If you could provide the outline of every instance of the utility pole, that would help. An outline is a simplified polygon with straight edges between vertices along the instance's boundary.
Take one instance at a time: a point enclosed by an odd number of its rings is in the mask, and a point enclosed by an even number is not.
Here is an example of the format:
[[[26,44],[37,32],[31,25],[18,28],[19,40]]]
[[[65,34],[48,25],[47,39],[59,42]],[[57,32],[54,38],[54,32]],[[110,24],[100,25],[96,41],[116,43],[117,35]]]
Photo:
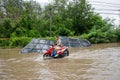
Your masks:
[[[52,8],[49,8],[50,12],[50,37],[52,37]]]
[[[56,7],[62,7],[58,5],[56,5],[54,6],[49,8],[50,12],[50,37],[52,37],[52,7],[54,9]]]

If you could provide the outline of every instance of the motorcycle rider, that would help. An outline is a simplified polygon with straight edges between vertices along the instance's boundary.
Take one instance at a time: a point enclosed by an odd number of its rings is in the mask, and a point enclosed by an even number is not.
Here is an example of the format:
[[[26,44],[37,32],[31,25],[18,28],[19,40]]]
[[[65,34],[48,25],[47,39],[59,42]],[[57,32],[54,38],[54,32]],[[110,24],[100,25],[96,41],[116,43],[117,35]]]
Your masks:
[[[60,37],[58,35],[56,38],[56,46],[62,47],[60,46],[62,46]]]
[[[56,37],[56,42],[54,48],[54,49],[56,52],[55,58],[57,55],[58,57],[57,51],[59,51],[61,46],[62,46],[61,40],[59,36]]]

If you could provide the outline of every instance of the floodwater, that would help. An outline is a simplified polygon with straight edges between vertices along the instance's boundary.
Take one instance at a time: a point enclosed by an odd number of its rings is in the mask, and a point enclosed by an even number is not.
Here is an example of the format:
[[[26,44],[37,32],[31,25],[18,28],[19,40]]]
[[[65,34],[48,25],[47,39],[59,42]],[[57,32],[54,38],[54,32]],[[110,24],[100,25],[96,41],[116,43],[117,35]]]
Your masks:
[[[69,48],[70,54],[68,57],[57,59],[43,60],[42,55],[43,54],[33,53],[21,54],[19,53],[20,49],[0,49],[0,80],[120,80],[120,43],[111,43],[107,44],[95,44],[90,47],[86,47],[82,48],[83,47],[77,48]]]

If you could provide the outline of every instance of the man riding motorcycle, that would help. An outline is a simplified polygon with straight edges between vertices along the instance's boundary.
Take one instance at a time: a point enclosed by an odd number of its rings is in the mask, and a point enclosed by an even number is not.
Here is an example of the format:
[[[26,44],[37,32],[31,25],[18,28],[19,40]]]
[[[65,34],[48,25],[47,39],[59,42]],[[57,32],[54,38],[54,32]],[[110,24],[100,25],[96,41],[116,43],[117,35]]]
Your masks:
[[[62,45],[61,40],[59,36],[56,37],[56,42],[54,46],[54,50],[56,53],[55,57],[59,55],[58,54],[57,52],[61,49],[60,48]]]
[[[55,58],[61,58],[66,56],[70,56],[69,55],[68,47],[62,45],[61,40],[57,35],[56,40],[56,41],[55,45],[50,46],[50,48],[46,50],[43,56],[44,59]]]

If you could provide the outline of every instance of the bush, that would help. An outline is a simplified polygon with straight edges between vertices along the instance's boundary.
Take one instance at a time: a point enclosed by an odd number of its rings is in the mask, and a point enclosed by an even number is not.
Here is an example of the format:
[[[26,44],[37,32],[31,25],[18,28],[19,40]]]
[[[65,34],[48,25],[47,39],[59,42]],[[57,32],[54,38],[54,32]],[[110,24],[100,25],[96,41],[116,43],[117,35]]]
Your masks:
[[[0,47],[5,48],[9,46],[9,39],[0,39]]]
[[[120,42],[120,28],[119,28],[115,30],[116,32],[117,38],[117,42]]]
[[[104,43],[115,42],[120,41],[120,34],[119,36],[120,31],[118,29],[116,30],[112,29],[114,30],[109,30],[111,29],[104,31],[101,29],[96,30],[92,31],[88,34],[85,33],[79,37],[86,39],[87,39],[92,43]]]
[[[19,47],[23,47],[28,44],[31,40],[33,38],[23,37],[17,37],[15,38],[11,38],[9,42],[9,46],[10,48]]]

